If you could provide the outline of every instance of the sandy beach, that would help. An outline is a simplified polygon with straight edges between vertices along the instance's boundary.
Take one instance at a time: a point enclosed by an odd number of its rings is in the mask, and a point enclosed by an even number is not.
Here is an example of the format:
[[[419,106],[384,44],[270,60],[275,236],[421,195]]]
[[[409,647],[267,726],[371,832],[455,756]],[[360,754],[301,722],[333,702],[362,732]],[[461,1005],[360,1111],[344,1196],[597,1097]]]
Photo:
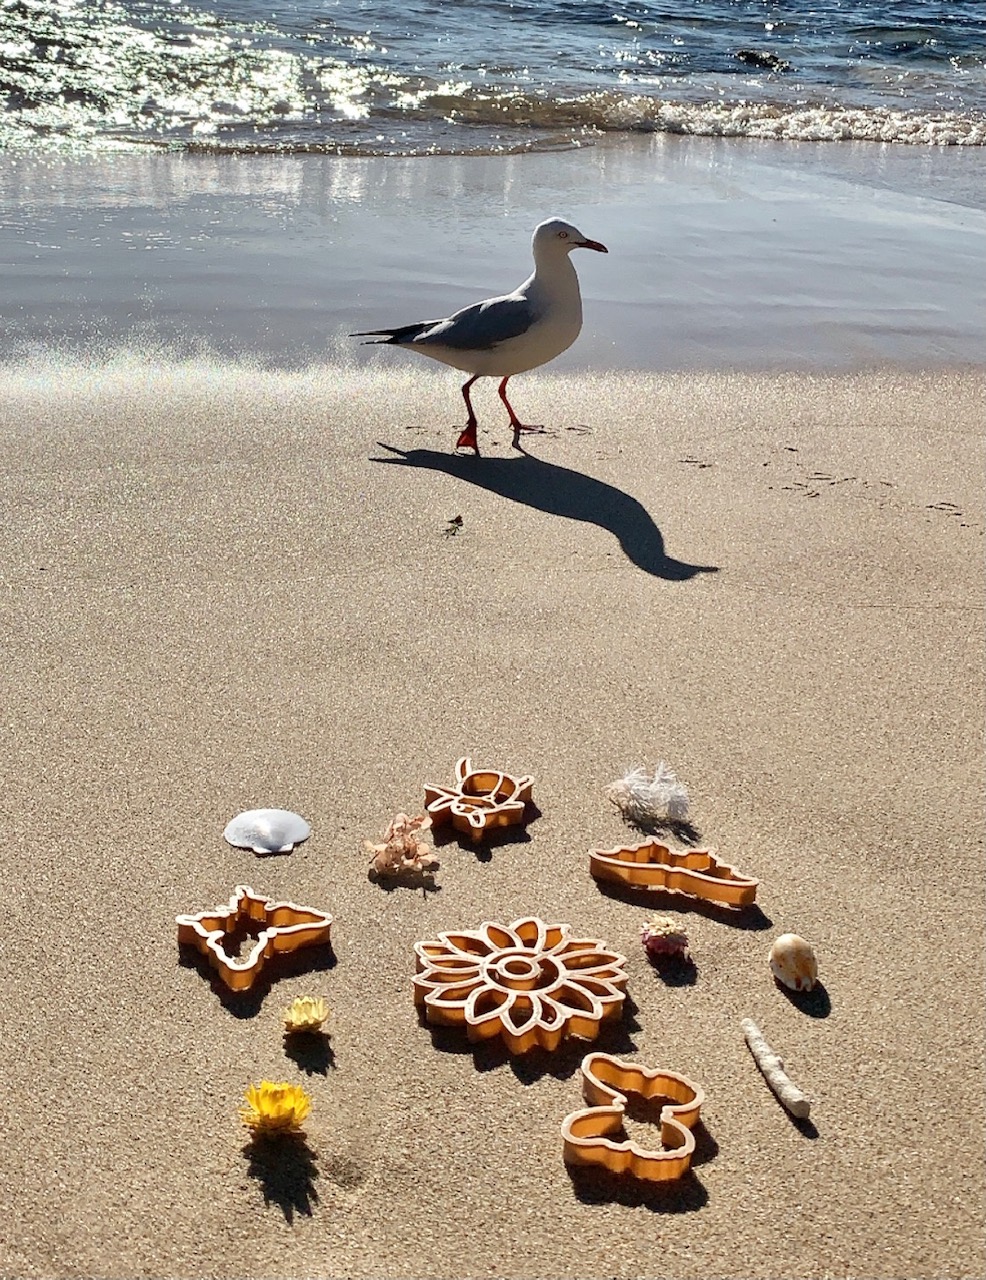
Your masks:
[[[745,359],[742,332],[724,355],[684,321],[673,361],[629,337],[621,367],[618,293],[595,262],[586,265],[587,348],[512,385],[519,410],[548,429],[514,452],[492,382],[477,389],[482,458],[453,455],[461,406],[455,374],[364,353],[291,364],[264,333],[302,332],[304,303],[283,315],[247,305],[210,335],[189,291],[175,303],[175,331],[210,340],[200,359],[126,345],[96,359],[71,307],[43,301],[56,265],[35,267],[39,312],[27,314],[31,272],[23,234],[3,321],[29,339],[21,357],[0,367],[3,732],[0,743],[5,908],[0,1274],[12,1277],[622,1277],[952,1280],[983,1275],[983,370],[971,356],[981,315],[968,281],[951,312],[912,280],[902,286],[892,250],[871,264],[891,285],[845,341],[817,353],[804,307],[782,369]],[[627,955],[628,1008],[598,1047],[699,1081],[707,1095],[692,1173],[665,1190],[565,1170],[559,1125],[579,1105],[583,1042],[521,1059],[422,1024],[411,997],[415,941],[536,913]],[[627,767],[665,760],[679,772],[702,840],[760,883],[756,907],[737,914],[668,895],[603,891],[588,874],[587,850],[633,839],[604,791]],[[533,778],[537,815],[521,838],[478,849],[443,838],[438,892],[388,891],[368,881],[365,850],[398,810],[421,811],[424,783],[449,783],[458,757]],[[224,903],[239,883],[334,914],[333,948],[234,1001],[177,952],[175,915]],[[304,1083],[314,1100],[300,1157],[252,1156],[237,1114],[246,1085],[263,1078]],[[233,813],[266,805],[300,811],[313,836],[288,856],[260,858],[221,839]],[[938,247],[958,283],[983,214],[947,204],[890,218]],[[764,1086],[739,1027],[755,1018],[812,1101],[811,1124],[795,1125]],[[823,986],[812,1001],[794,1001],[773,983],[765,958],[773,937],[788,930],[815,944]],[[695,980],[668,983],[640,950],[640,924],[664,910],[688,929]],[[296,994],[324,994],[331,1011],[324,1054],[286,1052],[280,1014]],[[631,254],[643,253],[643,208],[628,196],[624,223],[596,192],[600,239],[625,226]],[[927,304],[926,368],[891,299],[909,291]],[[398,303],[439,297],[443,264],[429,257],[429,280],[397,274]],[[820,298],[845,246],[827,241],[822,263],[804,267],[805,294]],[[365,295],[348,298],[359,323],[386,298],[378,244]],[[113,255],[68,240],[75,261],[109,283]],[[249,330],[262,335],[245,364],[215,355]],[[303,217],[270,243],[288,256],[314,229]],[[515,268],[499,227],[492,277]],[[856,193],[842,222],[875,226]],[[549,186],[556,157],[524,158]],[[125,317],[111,297],[103,323],[123,335]],[[170,313],[153,290],[144,308],[157,324]],[[768,316],[770,289],[750,288],[757,316]],[[478,233],[475,218],[455,230],[460,247]],[[834,333],[856,306],[848,284]],[[323,333],[344,322],[340,294]],[[869,246],[894,240],[885,221]]]

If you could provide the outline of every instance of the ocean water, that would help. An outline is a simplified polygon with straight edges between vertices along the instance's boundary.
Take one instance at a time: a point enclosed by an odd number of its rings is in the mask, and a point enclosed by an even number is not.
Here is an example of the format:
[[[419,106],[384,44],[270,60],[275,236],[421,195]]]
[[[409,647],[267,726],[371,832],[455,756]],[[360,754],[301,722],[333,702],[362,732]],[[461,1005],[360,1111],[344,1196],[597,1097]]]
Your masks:
[[[270,4],[224,0],[0,0],[0,150],[83,153],[112,150],[313,153],[346,155],[487,154],[580,146],[603,134],[657,132],[728,137],[980,146],[986,143],[986,4],[981,0],[696,0],[445,0],[284,0]]]

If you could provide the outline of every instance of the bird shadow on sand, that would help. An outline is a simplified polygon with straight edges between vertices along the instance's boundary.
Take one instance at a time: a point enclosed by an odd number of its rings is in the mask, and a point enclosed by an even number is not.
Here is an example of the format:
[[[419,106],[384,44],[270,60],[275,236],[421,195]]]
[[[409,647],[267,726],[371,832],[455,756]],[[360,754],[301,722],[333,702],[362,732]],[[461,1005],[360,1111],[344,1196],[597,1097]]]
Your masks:
[[[663,535],[646,508],[637,500],[616,487],[582,473],[539,459],[518,448],[516,456],[508,458],[480,457],[421,449],[403,450],[378,441],[378,446],[394,456],[370,459],[374,462],[431,470],[449,475],[540,511],[597,526],[612,533],[629,559],[644,572],[669,581],[686,581],[700,574],[718,572],[717,567],[689,564],[666,555]]]
[[[605,896],[637,906],[644,910],[662,912],[667,911],[692,912],[745,931],[763,931],[773,927],[773,921],[755,902],[743,907],[735,907],[707,900],[681,892],[662,888],[637,886],[611,881],[597,880],[597,888]]]

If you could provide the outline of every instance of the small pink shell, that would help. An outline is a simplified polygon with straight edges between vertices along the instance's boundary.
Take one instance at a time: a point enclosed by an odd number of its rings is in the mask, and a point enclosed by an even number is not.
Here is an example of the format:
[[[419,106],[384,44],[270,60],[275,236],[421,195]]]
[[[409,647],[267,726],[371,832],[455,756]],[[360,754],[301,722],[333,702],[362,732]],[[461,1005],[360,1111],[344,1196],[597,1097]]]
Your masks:
[[[781,934],[774,942],[769,952],[769,964],[774,977],[785,986],[794,991],[811,991],[817,982],[817,962],[812,946],[801,937],[792,933]]]

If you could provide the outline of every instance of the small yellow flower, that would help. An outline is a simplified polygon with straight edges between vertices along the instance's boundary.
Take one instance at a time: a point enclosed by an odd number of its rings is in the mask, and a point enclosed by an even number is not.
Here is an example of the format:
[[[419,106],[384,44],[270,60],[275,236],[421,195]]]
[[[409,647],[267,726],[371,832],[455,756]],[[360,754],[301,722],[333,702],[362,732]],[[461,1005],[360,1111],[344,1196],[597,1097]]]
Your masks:
[[[291,1033],[317,1031],[328,1018],[328,1008],[323,998],[303,996],[295,999],[284,1012],[284,1024],[286,1032]]]
[[[298,1132],[310,1110],[312,1100],[302,1087],[285,1082],[262,1081],[259,1085],[251,1084],[246,1091],[245,1100],[248,1106],[240,1111],[242,1122],[256,1133],[267,1134]]]

